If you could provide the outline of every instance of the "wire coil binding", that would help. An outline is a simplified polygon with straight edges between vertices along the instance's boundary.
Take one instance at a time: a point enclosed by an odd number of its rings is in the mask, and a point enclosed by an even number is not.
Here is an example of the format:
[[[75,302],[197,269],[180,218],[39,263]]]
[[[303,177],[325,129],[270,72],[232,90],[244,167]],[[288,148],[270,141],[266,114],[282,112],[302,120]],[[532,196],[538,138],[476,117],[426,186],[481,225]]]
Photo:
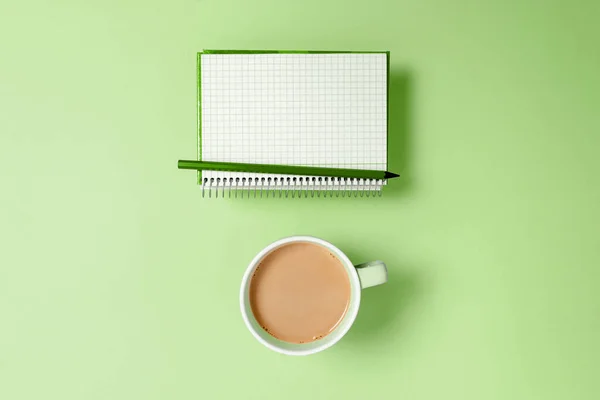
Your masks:
[[[220,190],[222,199],[226,197],[225,191],[227,191],[227,197],[231,198],[234,192],[234,198],[238,198],[238,192],[241,198],[257,197],[258,191],[260,198],[265,197],[308,198],[309,194],[311,198],[330,197],[382,197],[382,189],[386,182],[385,180],[375,179],[340,178],[324,177],[303,177],[255,177],[203,178],[201,183],[202,191],[202,197],[212,198],[213,193],[218,199]]]

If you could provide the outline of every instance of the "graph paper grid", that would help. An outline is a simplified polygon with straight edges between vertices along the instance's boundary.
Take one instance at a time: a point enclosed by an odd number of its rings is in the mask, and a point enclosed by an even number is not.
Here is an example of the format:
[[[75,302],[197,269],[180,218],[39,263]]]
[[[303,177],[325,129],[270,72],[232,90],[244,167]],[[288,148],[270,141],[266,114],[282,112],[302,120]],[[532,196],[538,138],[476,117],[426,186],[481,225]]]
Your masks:
[[[201,54],[200,64],[201,145],[203,161],[212,161],[331,167],[360,169],[387,170],[387,53],[365,53],[281,54]],[[257,185],[261,177],[276,177],[265,174],[212,172],[204,171],[201,179],[250,178]]]

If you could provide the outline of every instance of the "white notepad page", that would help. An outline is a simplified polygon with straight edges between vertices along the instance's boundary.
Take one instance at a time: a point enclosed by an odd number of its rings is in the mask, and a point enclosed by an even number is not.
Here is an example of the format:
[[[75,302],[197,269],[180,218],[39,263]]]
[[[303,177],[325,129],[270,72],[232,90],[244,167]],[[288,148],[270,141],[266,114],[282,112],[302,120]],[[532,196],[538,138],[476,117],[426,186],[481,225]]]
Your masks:
[[[213,161],[331,167],[380,170],[387,170],[387,57],[385,53],[332,53],[328,54],[201,54],[200,66],[201,100],[201,156],[203,161]],[[204,171],[202,179],[215,179],[275,177],[275,175],[262,174],[211,172]]]

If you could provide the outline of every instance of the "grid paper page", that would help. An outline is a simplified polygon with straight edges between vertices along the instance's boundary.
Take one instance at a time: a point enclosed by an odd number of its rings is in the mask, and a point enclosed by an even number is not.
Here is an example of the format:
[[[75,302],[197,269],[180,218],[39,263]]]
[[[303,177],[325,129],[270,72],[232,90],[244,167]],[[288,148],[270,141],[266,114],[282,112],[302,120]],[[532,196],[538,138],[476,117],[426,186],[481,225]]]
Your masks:
[[[201,104],[201,143],[203,160],[212,161],[315,166],[381,170],[387,169],[387,57],[385,53],[333,53],[329,54],[202,54],[200,62]],[[203,172],[203,178],[265,177],[270,175],[214,172]]]

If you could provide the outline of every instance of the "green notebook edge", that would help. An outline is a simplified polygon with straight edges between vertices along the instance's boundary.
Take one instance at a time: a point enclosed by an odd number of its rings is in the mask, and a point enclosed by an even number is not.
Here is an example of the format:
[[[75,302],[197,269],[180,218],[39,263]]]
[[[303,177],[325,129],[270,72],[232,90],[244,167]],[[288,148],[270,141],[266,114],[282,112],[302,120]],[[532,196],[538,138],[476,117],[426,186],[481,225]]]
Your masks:
[[[202,53],[198,51],[197,56],[197,158],[200,162],[202,159],[202,109],[201,102],[202,98],[201,87],[201,57]],[[197,171],[197,181],[198,185],[202,185],[202,171]]]
[[[390,78],[390,51],[340,51],[318,50],[227,50],[205,49],[197,54],[197,156],[198,161],[202,161],[202,106],[201,77],[201,56],[204,54],[386,54],[386,149],[386,165],[389,169],[389,153],[387,149],[389,142],[389,100]],[[197,177],[198,186],[202,184],[202,172],[198,170]]]
[[[205,49],[198,54],[353,54],[380,54],[389,53],[389,51],[351,51],[313,50],[225,50]]]
[[[386,69],[387,67],[386,76],[386,170],[389,170],[390,166],[389,165],[389,153],[388,149],[389,141],[389,101],[390,95],[389,97],[390,85],[390,51],[386,51]]]

